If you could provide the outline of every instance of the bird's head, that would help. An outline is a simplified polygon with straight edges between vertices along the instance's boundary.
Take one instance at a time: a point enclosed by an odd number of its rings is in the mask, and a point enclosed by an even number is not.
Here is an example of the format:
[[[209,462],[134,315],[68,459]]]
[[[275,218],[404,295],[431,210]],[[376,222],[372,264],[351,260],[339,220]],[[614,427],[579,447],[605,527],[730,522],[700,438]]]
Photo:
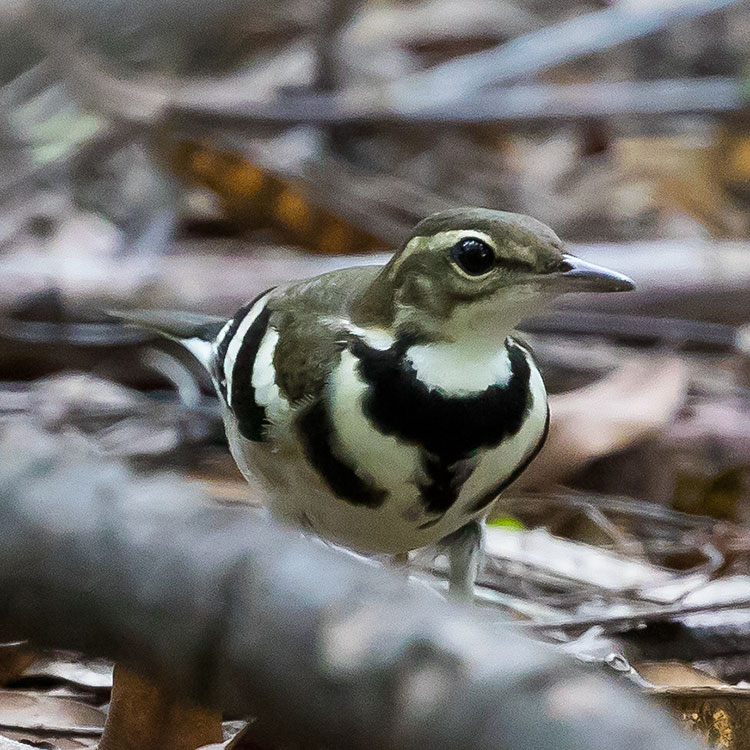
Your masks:
[[[462,208],[437,213],[418,223],[409,238],[376,278],[362,299],[358,316],[362,322],[421,339],[450,341],[468,337],[504,338],[523,318],[539,314],[551,299],[566,292],[603,292],[626,291],[634,288],[633,282],[621,274],[588,263],[567,253],[562,242],[549,227],[528,216],[480,208]]]

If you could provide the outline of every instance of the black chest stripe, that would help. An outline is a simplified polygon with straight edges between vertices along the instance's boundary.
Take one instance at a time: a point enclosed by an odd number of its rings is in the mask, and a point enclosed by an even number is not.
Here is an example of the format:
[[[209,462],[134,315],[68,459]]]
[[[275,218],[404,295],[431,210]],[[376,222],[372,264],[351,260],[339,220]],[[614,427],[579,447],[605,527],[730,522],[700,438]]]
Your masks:
[[[545,444],[549,432],[550,418],[549,408],[548,408],[543,432],[537,444],[522,463],[518,465],[514,471],[505,479],[500,483],[489,490],[480,497],[470,509],[470,513],[475,513],[484,509],[492,502],[496,499],[499,494],[513,483],[525,470],[539,453]]]
[[[308,459],[336,496],[354,505],[361,505],[372,508],[380,506],[386,498],[387,492],[373,484],[365,481],[348,465],[335,455],[332,445],[333,425],[325,400],[320,399],[303,411],[297,419],[296,425]]]
[[[232,372],[232,380],[231,407],[237,419],[240,433],[249,440],[262,443],[264,437],[264,429],[267,423],[266,409],[255,402],[255,390],[252,384],[252,372],[259,347],[268,327],[271,312],[265,305],[248,329],[239,348]]]
[[[372,349],[358,339],[352,345],[352,351],[359,360],[359,374],[369,386],[362,405],[368,417],[381,432],[421,446],[428,452],[450,463],[469,457],[478,449],[497,446],[501,441],[516,434],[521,427],[528,412],[530,367],[523,351],[511,341],[507,346],[511,367],[511,376],[507,384],[491,386],[481,393],[469,396],[448,396],[438,390],[430,388],[418,379],[414,367],[402,357],[408,345],[401,344],[384,351]]]
[[[227,385],[224,373],[224,363],[230,343],[236,334],[242,322],[257,301],[276,287],[271,287],[255,297],[255,298],[238,310],[232,319],[230,326],[217,349],[215,357],[213,361],[213,373],[214,379],[219,385],[220,394],[226,404],[227,400]]]
[[[472,473],[476,462],[470,459],[453,463],[446,461],[435,455],[423,453],[422,458],[422,467],[425,475],[423,480],[417,483],[421,498],[427,512],[442,515],[455,503],[464,483]]]

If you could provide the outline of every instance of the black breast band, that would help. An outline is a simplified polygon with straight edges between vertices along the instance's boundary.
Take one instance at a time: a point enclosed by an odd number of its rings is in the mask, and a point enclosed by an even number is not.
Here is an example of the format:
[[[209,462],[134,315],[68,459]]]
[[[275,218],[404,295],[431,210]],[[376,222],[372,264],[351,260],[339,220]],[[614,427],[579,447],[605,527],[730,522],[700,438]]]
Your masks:
[[[464,396],[451,396],[428,386],[418,379],[415,369],[403,356],[407,346],[397,344],[387,350],[372,349],[359,339],[352,344],[352,351],[359,360],[359,374],[369,386],[363,405],[366,415],[381,432],[421,446],[428,452],[454,462],[469,457],[478,449],[496,447],[503,440],[516,434],[522,426],[530,408],[529,389],[530,367],[523,350],[510,339],[506,345],[511,366],[511,376],[506,384],[495,384],[480,393]]]
[[[352,351],[359,360],[358,371],[369,387],[363,402],[364,412],[377,430],[422,448],[422,477],[415,479],[426,512],[441,516],[452,506],[476,465],[475,456],[480,449],[494,448],[520,430],[531,408],[529,363],[523,350],[510,339],[506,345],[511,367],[511,375],[507,383],[491,385],[481,393],[464,396],[450,396],[419,381],[414,366],[404,358],[409,343],[397,344],[387,350],[375,350],[358,339],[352,345]]]

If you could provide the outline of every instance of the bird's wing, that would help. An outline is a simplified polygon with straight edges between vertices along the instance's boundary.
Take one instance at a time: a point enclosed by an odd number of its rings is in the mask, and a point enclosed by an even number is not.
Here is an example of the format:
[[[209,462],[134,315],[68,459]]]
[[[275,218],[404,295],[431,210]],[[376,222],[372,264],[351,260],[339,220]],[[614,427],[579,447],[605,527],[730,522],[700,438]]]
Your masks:
[[[331,371],[349,340],[346,329],[353,304],[380,269],[379,265],[339,270],[286,288],[283,294],[271,298],[268,305],[272,310],[270,323],[279,333],[274,359],[277,385],[292,404],[315,399],[320,396]]]
[[[224,327],[214,344],[213,378],[217,389],[228,411],[236,420],[239,433],[250,442],[265,442],[268,438],[267,427],[290,409],[310,407],[320,400],[329,376],[348,341],[346,326],[330,321],[345,321],[351,300],[356,298],[371,271],[363,275],[354,271],[340,271],[310,280],[268,290],[240,309]]]
[[[320,396],[332,367],[348,341],[345,326],[335,325],[337,320],[344,322],[349,319],[352,305],[380,270],[380,266],[365,266],[334,271],[315,278],[268,290],[239,310],[231,320],[197,313],[161,310],[109,311],[109,315],[127,324],[154,331],[183,345],[212,373],[218,368],[217,382],[227,369],[233,370],[239,359],[240,367],[251,372],[260,342],[269,326],[279,334],[273,358],[275,381],[284,396],[291,404],[314,400]],[[224,334],[216,352],[213,345],[223,328]],[[252,336],[247,337],[249,326],[242,323],[254,323]]]

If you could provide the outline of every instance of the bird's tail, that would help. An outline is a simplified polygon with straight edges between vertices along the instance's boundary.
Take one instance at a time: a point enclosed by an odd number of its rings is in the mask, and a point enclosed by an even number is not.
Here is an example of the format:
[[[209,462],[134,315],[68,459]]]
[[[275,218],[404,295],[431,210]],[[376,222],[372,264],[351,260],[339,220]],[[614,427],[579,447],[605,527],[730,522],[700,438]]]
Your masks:
[[[125,311],[113,310],[106,313],[111,317],[121,321],[126,324],[152,331],[180,343],[194,355],[209,370],[212,351],[212,344],[227,321],[220,317],[188,312],[161,310],[132,310]]]

